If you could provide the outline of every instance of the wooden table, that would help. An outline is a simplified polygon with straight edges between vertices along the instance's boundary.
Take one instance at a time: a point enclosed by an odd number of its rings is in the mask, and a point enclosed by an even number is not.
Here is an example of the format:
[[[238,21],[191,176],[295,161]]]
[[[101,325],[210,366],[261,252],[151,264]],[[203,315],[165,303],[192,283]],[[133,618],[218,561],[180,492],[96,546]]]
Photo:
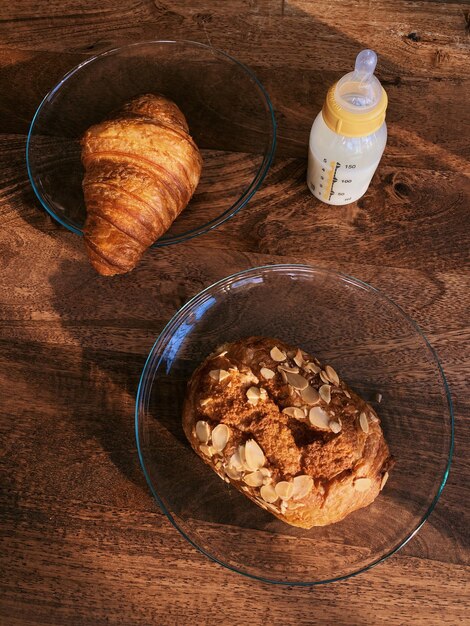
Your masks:
[[[463,624],[469,621],[468,524],[470,430],[468,390],[469,364],[469,184],[469,81],[468,68],[470,9],[464,2],[387,0],[234,0],[210,3],[199,0],[52,0],[4,2],[0,11],[0,233],[1,291],[0,392],[1,481],[0,624],[291,624]],[[137,383],[148,351],[165,323],[188,298],[220,277],[254,265],[296,260],[347,272],[383,290],[417,320],[438,353],[451,387],[456,413],[456,452],[449,480],[436,509],[419,534],[395,556],[374,569],[348,581],[310,589],[271,586],[245,579],[205,559],[174,530],[152,499],[139,466],[133,434],[133,412]],[[94,274],[86,262],[80,239],[53,222],[37,204],[26,175],[24,152],[28,124],[41,98],[65,71],[87,56],[117,45],[152,38],[183,38],[206,42],[223,49],[250,65],[271,94],[279,124],[279,154],[261,190],[241,213],[217,230],[187,243],[149,252],[133,274],[109,281]],[[317,203],[304,186],[307,133],[330,84],[349,69],[360,47],[372,47],[379,53],[379,76],[389,94],[387,149],[368,194],[357,203],[340,209]]]

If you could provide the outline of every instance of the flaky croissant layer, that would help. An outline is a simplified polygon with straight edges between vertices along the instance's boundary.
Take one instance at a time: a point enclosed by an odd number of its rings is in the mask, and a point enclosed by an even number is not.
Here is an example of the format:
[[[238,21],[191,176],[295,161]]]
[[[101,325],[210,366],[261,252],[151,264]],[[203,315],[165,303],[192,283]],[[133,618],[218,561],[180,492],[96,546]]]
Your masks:
[[[189,134],[186,119],[176,104],[163,96],[148,94],[129,101],[111,118],[89,128],[82,138],[82,160],[85,170],[83,186],[87,215],[84,230],[85,246],[92,265],[102,275],[113,275],[128,272],[136,266],[146,249],[165,233],[192,197],[200,178],[202,163],[200,152]]]

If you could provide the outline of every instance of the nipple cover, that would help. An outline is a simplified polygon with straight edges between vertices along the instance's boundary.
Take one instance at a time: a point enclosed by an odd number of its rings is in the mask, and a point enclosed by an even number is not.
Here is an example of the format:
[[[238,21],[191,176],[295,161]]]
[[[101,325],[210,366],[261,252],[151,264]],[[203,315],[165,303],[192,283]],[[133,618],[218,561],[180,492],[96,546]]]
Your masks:
[[[339,106],[351,112],[365,113],[377,105],[382,95],[382,91],[380,83],[374,75],[374,71],[377,63],[377,55],[373,50],[365,49],[360,52],[356,58],[354,71],[347,74],[340,79],[336,86],[334,97]]]

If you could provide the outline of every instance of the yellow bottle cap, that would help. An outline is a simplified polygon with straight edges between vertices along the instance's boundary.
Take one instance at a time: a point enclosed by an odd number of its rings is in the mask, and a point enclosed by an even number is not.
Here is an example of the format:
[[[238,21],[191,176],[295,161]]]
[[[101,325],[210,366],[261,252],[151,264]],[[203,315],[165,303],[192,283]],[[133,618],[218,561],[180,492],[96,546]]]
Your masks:
[[[378,130],[384,122],[388,100],[385,90],[381,86],[381,96],[378,102],[374,107],[362,112],[359,110],[356,112],[345,108],[338,103],[335,97],[337,82],[329,90],[322,111],[323,118],[327,126],[333,131],[338,134],[349,137],[355,137],[366,136]]]

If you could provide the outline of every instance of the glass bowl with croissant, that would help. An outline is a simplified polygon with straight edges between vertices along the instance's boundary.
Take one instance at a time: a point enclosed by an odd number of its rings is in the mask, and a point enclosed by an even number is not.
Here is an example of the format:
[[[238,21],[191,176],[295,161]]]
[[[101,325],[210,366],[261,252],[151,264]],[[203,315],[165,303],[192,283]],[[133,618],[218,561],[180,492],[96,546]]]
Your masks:
[[[309,585],[345,578],[376,565],[399,549],[415,534],[433,510],[447,477],[453,444],[453,421],[450,394],[436,355],[415,323],[384,295],[363,282],[335,272],[304,265],[275,265],[247,270],[219,281],[193,298],[171,320],[156,341],[143,371],[136,403],[136,432],[141,464],[155,498],[172,523],[195,546],[212,559],[233,570],[269,582]]]
[[[177,243],[202,234],[218,226],[237,213],[257,191],[268,171],[275,149],[276,126],[272,106],[265,90],[252,71],[229,55],[200,43],[185,41],[149,41],[129,45],[94,56],[71,70],[45,97],[32,120],[27,142],[27,167],[32,186],[43,207],[60,223],[73,232],[84,236],[84,250],[94,268],[102,275],[123,274],[135,268],[149,248]]]

